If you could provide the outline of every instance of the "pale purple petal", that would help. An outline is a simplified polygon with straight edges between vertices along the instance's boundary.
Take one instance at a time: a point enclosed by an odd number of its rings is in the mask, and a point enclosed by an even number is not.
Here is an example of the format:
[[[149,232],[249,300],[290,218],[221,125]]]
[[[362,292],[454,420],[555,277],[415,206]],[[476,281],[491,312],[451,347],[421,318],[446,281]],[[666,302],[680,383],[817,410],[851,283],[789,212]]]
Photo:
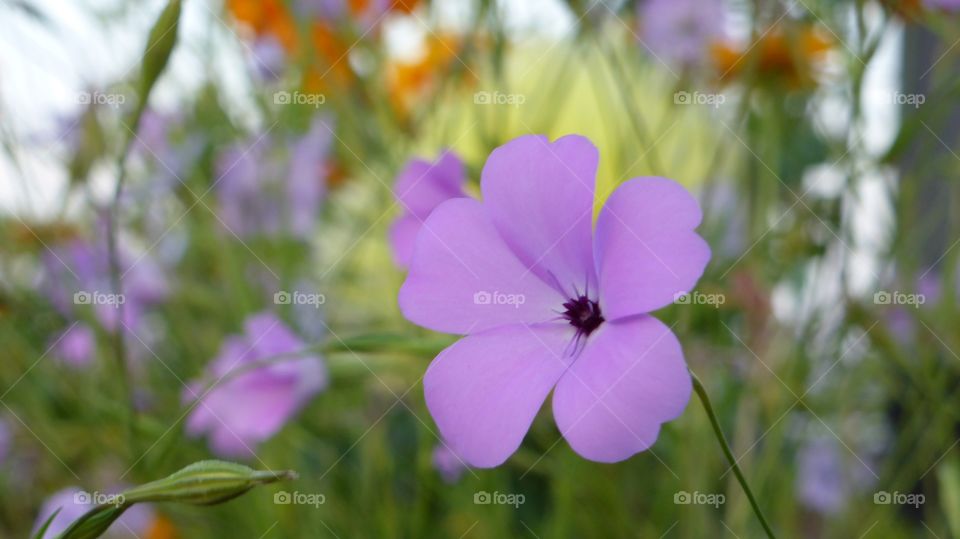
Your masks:
[[[561,432],[575,451],[587,459],[603,462],[618,462],[648,448],[656,441],[661,424],[677,417],[682,413],[690,397],[692,385],[679,342],[669,328],[652,317],[641,316],[605,324],[590,336],[585,348],[557,385],[553,399],[554,417]]]
[[[581,293],[585,287],[595,289],[596,280],[591,249],[595,178],[599,158],[598,151],[588,139],[575,135],[564,136],[551,144],[545,136],[529,135],[519,137],[492,151],[482,171],[481,186],[485,207],[503,238],[523,262],[547,282],[570,295],[576,286]]]
[[[532,273],[516,258],[500,237],[481,204],[473,199],[461,198],[445,202],[432,213],[417,236],[412,263],[407,279],[399,292],[399,305],[405,316],[419,325],[442,332],[463,334],[475,333],[504,324],[542,322],[557,316],[552,310],[561,305],[562,299],[558,293]]]
[[[202,397],[191,412],[186,423],[186,431],[193,436],[208,435],[213,452],[225,457],[249,457],[259,444],[275,435],[313,396],[328,385],[326,369],[320,358],[314,355],[284,359],[285,355],[304,352],[305,345],[274,314],[267,312],[251,317],[245,322],[245,334],[231,336],[225,339],[219,355],[209,366],[205,381],[192,383],[183,395],[185,402],[193,402]],[[250,365],[265,360],[274,362],[248,370]],[[205,395],[201,392],[213,382],[213,387]]]
[[[416,237],[420,230],[423,222],[421,218],[413,215],[405,215],[398,218],[391,226],[388,235],[391,248],[396,264],[401,267],[408,267],[412,256],[413,248]]]
[[[641,27],[641,46],[654,57],[655,61],[660,62],[688,65],[700,64],[709,58],[709,46],[723,36],[725,11],[722,0],[647,0],[640,6]]]
[[[445,482],[450,484],[454,483],[460,478],[467,467],[463,459],[450,449],[449,446],[441,444],[436,447],[432,454],[432,463],[434,467],[439,473],[441,477]]]
[[[85,324],[77,324],[72,326],[56,337],[55,354],[58,359],[73,367],[84,367],[89,366],[93,359],[96,344],[95,335],[92,329]]]
[[[443,437],[453,451],[474,467],[492,467],[501,464],[518,448],[536,415],[550,391],[567,367],[563,353],[573,335],[568,326],[552,324],[537,326],[511,325],[468,336],[446,349],[431,363],[424,378],[424,388],[427,405]]]
[[[288,215],[290,229],[293,234],[302,237],[307,235],[315,224],[320,203],[326,191],[327,162],[333,137],[333,133],[325,117],[318,115],[313,118],[306,134],[294,143],[290,159],[287,188],[287,192],[289,208]]]
[[[608,320],[652,311],[673,302],[678,295],[690,291],[702,274],[710,257],[709,245],[693,230],[701,221],[701,212],[696,201],[682,186],[667,178],[645,177],[631,180],[618,187],[611,195],[602,209],[597,222],[595,253],[600,282],[600,296],[604,314]]]
[[[941,9],[947,11],[960,11],[960,0],[924,0],[925,6],[929,9]]]
[[[441,154],[437,161],[433,163],[420,159],[411,160],[397,177],[394,192],[399,202],[406,212],[424,219],[440,204],[448,199],[466,196],[464,190],[466,175],[464,164],[454,152],[446,151]]]

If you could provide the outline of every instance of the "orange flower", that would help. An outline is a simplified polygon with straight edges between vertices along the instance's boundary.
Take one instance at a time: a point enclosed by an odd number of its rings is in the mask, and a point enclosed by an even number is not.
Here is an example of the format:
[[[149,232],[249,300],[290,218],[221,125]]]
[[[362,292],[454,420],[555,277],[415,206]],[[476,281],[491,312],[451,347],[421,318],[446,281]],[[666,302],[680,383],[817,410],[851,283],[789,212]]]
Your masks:
[[[237,20],[251,28],[256,36],[270,35],[276,38],[288,52],[292,52],[296,49],[297,41],[296,25],[293,19],[282,0],[228,0],[227,7]]]
[[[459,38],[451,35],[433,35],[428,40],[425,54],[418,60],[411,62],[393,62],[388,65],[386,74],[387,84],[391,102],[401,114],[406,114],[417,103],[435,91],[442,75],[449,71],[454,64],[460,62],[458,55],[461,46]]]
[[[810,86],[815,80],[815,63],[832,47],[833,43],[814,27],[805,27],[798,31],[786,32],[781,28],[775,28],[768,31],[752,46],[743,50],[726,43],[715,44],[711,50],[714,63],[723,81],[739,76],[743,72],[750,73],[755,71],[758,77],[775,82],[781,82],[793,87]]]
[[[179,536],[172,522],[161,515],[157,515],[151,523],[147,531],[145,539],[178,539]]]
[[[332,86],[347,87],[354,81],[354,74],[348,62],[349,47],[336,33],[332,26],[322,21],[315,21],[312,26],[311,37],[312,46],[310,62],[310,67],[305,78],[305,85],[308,91],[321,91]]]

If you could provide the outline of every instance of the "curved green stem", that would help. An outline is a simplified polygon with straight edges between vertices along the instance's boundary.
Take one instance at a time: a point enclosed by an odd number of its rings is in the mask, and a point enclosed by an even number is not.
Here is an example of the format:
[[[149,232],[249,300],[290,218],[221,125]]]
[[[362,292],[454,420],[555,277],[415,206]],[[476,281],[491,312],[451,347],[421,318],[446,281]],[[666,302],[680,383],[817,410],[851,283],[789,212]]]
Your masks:
[[[722,431],[706,390],[696,375],[691,371],[694,389],[698,396],[704,409],[708,416],[717,439],[736,477],[748,499],[757,518],[770,539],[775,539],[775,535],[763,514],[742,472]]]

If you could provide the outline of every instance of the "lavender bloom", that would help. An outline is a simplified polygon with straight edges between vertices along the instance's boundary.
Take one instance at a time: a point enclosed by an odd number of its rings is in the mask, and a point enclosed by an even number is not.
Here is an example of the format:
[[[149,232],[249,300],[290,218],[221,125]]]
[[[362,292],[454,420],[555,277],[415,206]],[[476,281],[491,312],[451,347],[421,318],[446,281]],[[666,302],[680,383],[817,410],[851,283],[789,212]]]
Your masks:
[[[86,367],[91,364],[95,352],[96,342],[94,331],[85,324],[77,323],[66,330],[55,338],[54,353],[56,357],[71,367]]]
[[[0,466],[4,465],[6,462],[11,450],[13,439],[13,435],[8,422],[4,419],[0,419]]]
[[[112,331],[117,329],[120,309],[114,304],[94,301],[97,295],[112,294],[108,250],[106,244],[95,244],[79,239],[66,245],[57,247],[43,255],[45,272],[42,288],[55,307],[67,316],[73,315],[81,305],[90,304],[96,317],[103,327]],[[118,251],[121,292],[123,296],[124,325],[131,330],[137,327],[144,311],[149,307],[163,301],[169,293],[169,288],[162,269],[148,254],[136,255],[120,245]]]
[[[398,201],[405,210],[391,226],[389,234],[390,243],[396,263],[403,268],[409,264],[415,239],[423,222],[438,205],[452,198],[465,197],[464,186],[466,179],[464,165],[458,156],[452,151],[444,151],[435,162],[431,163],[421,159],[413,159],[407,164],[398,176],[394,191]]]
[[[571,135],[550,143],[546,137],[531,135],[515,139],[491,152],[480,177],[483,201],[460,197],[441,203],[428,217],[416,239],[408,276],[399,293],[400,309],[409,320],[428,329],[465,336],[438,355],[423,377],[426,403],[445,441],[470,465],[487,468],[501,464],[517,449],[548,394],[553,391],[553,416],[561,432],[575,451],[589,460],[616,463],[650,447],[657,438],[661,424],[680,416],[689,399],[692,385],[679,342],[669,328],[647,313],[673,303],[678,294],[692,290],[710,258],[710,248],[694,230],[702,219],[696,200],[680,185],[666,178],[642,177],[625,182],[610,195],[593,227],[594,186],[599,154],[587,138]]]
[[[642,42],[659,61],[686,66],[700,65],[708,56],[710,44],[723,35],[724,18],[725,12],[722,0],[647,0],[639,5],[642,28]]]
[[[798,457],[798,479],[797,488],[799,497],[803,504],[816,511],[825,514],[836,514],[842,510],[849,495],[849,489],[844,480],[844,464],[836,442],[822,437],[802,447]]]
[[[261,80],[272,81],[278,79],[286,64],[287,58],[287,54],[281,42],[275,37],[271,35],[265,35],[257,38],[252,47],[251,59],[255,71]]]
[[[293,5],[295,13],[299,16],[305,18],[316,18],[333,21],[337,20],[344,16],[346,12],[346,2],[339,0],[295,0]]]
[[[917,278],[914,290],[904,289],[895,293],[917,299],[917,305],[891,305],[885,313],[885,322],[891,333],[902,346],[913,346],[918,328],[917,317],[920,310],[933,308],[942,298],[941,273],[930,271]],[[891,292],[881,291],[874,298],[875,303],[885,293],[889,299]]]
[[[207,435],[213,453],[229,458],[250,456],[257,445],[275,435],[307,402],[327,385],[327,373],[321,357],[314,355],[284,359],[254,368],[250,365],[269,358],[302,351],[306,345],[273,314],[268,312],[252,316],[244,323],[244,334],[231,336],[224,341],[219,354],[209,366],[204,380],[194,384],[184,395],[186,401],[200,399],[187,420],[186,431],[193,436]],[[215,384],[207,394],[202,391],[211,383]]]
[[[325,191],[326,165],[332,139],[332,132],[326,119],[319,116],[313,120],[307,134],[293,142],[290,156],[273,156],[267,149],[270,143],[266,139],[233,146],[221,154],[218,160],[219,179],[217,185],[222,219],[228,229],[242,238],[257,235],[275,236],[285,234],[300,238],[308,237],[316,220],[316,215]]]
[[[456,483],[467,468],[463,460],[454,453],[448,446],[441,444],[436,447],[432,454],[432,462],[434,467],[439,473],[441,477],[446,483],[451,484]]]
[[[960,11],[960,0],[924,0],[925,6],[929,9],[939,9],[952,12]]]

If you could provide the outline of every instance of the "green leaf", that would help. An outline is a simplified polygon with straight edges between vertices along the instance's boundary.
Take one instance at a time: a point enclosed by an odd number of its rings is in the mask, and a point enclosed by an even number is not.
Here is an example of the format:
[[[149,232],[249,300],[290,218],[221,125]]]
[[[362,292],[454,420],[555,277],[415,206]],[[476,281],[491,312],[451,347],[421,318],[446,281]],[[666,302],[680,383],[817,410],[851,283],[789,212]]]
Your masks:
[[[951,457],[946,459],[937,469],[936,473],[940,488],[941,501],[952,536],[956,537],[960,537],[960,463],[956,457]]]
[[[37,530],[36,534],[34,534],[32,539],[43,539],[44,536],[50,525],[56,516],[58,515],[62,508],[57,508],[46,520],[41,527]]]
[[[182,0],[170,0],[157,19],[150,31],[145,47],[141,64],[140,82],[138,87],[139,101],[135,110],[130,124],[134,130],[139,122],[140,117],[145,109],[151,91],[158,78],[164,71],[177,41],[180,17],[182,8]]]
[[[111,524],[115,521],[125,512],[129,505],[100,505],[89,511],[79,519],[73,522],[69,528],[60,535],[60,539],[94,539],[99,537],[108,530]]]

